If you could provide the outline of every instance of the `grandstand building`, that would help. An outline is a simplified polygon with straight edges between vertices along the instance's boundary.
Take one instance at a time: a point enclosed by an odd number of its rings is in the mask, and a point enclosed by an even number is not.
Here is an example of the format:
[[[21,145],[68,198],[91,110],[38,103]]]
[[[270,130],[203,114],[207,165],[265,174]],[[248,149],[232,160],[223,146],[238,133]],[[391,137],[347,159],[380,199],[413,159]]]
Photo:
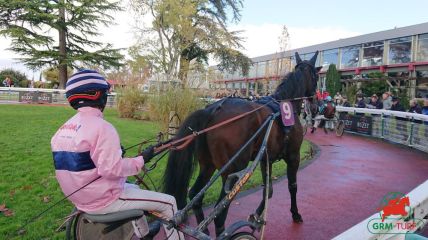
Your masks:
[[[294,68],[295,64],[294,53],[298,52],[303,60],[311,58],[316,50],[320,51],[316,66],[322,66],[318,87],[325,90],[325,75],[330,64],[335,64],[341,75],[341,81],[345,87],[363,81],[374,81],[368,78],[368,73],[377,72],[383,73],[388,84],[393,88],[407,88],[410,97],[426,97],[428,93],[428,23],[420,24],[372,33],[320,44],[252,58],[253,63],[248,76],[242,76],[239,72],[231,73],[219,71],[215,66],[211,67],[207,77],[211,88],[227,90],[237,90],[247,96],[250,92],[262,95],[272,92],[280,79]]]

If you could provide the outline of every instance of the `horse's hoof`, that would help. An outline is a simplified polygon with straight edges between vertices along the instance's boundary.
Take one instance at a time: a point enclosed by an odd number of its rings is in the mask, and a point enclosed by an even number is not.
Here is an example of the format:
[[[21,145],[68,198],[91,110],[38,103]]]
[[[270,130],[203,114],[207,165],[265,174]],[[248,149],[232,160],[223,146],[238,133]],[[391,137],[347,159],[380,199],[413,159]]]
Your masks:
[[[217,237],[221,235],[225,229],[225,227],[223,226],[221,227],[217,227],[215,228],[216,234]]]
[[[300,214],[299,214],[294,215],[293,213],[293,222],[295,223],[299,223],[297,224],[303,223],[303,220]]]

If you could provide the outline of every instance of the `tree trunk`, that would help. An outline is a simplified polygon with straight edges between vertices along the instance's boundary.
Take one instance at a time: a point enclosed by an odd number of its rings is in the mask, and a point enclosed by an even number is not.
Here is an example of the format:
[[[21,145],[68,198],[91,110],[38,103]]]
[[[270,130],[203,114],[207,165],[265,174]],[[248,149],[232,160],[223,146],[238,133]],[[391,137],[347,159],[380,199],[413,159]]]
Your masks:
[[[180,67],[178,76],[181,81],[184,88],[188,87],[187,84],[188,84],[187,80],[187,76],[189,71],[190,64],[190,60],[188,60],[185,56],[181,56],[180,61]]]
[[[58,30],[59,32],[59,68],[58,66],[59,72],[59,88],[61,89],[65,89],[65,87],[67,80],[67,76],[66,49],[66,37],[65,16],[65,11],[64,0],[60,0],[59,2],[60,6],[59,11],[59,19],[60,25]]]

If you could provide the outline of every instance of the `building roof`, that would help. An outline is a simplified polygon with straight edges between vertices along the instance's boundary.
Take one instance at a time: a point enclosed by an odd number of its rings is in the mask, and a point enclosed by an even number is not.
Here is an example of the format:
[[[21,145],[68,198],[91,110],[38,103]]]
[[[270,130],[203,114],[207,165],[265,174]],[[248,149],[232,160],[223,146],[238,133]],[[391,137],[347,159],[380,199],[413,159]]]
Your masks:
[[[383,40],[403,37],[426,33],[428,33],[428,22],[414,25],[376,32],[338,40],[305,47],[290,50],[283,52],[275,53],[252,58],[252,62],[258,62],[267,61],[272,59],[279,58],[294,56],[295,51],[300,53],[298,54],[314,53],[312,52],[338,48],[366,43]]]

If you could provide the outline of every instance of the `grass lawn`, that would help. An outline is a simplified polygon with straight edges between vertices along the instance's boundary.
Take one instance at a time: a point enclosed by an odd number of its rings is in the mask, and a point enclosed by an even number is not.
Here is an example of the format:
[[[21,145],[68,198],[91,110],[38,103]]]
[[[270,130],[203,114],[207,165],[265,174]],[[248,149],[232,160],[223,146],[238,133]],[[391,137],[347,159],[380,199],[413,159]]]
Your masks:
[[[53,203],[61,199],[63,195],[55,178],[50,147],[50,139],[60,126],[76,112],[71,107],[30,105],[0,105],[0,205],[4,204],[14,213],[10,217],[0,213],[0,239],[64,239],[64,233],[55,233],[56,228],[62,223],[62,218],[69,214],[72,208],[69,202],[65,201],[31,224],[26,227],[26,233],[22,236],[16,236],[16,231],[22,224],[45,209]],[[153,137],[158,132],[160,127],[157,123],[118,118],[115,109],[107,109],[104,114],[106,119],[116,127],[121,137],[122,144],[126,147],[145,139]],[[163,174],[166,161],[162,160],[150,175],[155,184],[159,185],[159,180]],[[205,204],[213,203],[216,199],[220,188],[220,181],[206,194]],[[260,171],[256,171],[245,187],[248,188],[260,185],[261,181]],[[286,166],[284,162],[280,161],[273,166],[273,176],[284,175]],[[310,146],[309,142],[304,142],[301,152],[302,158],[309,156]],[[130,151],[126,155],[133,156],[136,150]]]

